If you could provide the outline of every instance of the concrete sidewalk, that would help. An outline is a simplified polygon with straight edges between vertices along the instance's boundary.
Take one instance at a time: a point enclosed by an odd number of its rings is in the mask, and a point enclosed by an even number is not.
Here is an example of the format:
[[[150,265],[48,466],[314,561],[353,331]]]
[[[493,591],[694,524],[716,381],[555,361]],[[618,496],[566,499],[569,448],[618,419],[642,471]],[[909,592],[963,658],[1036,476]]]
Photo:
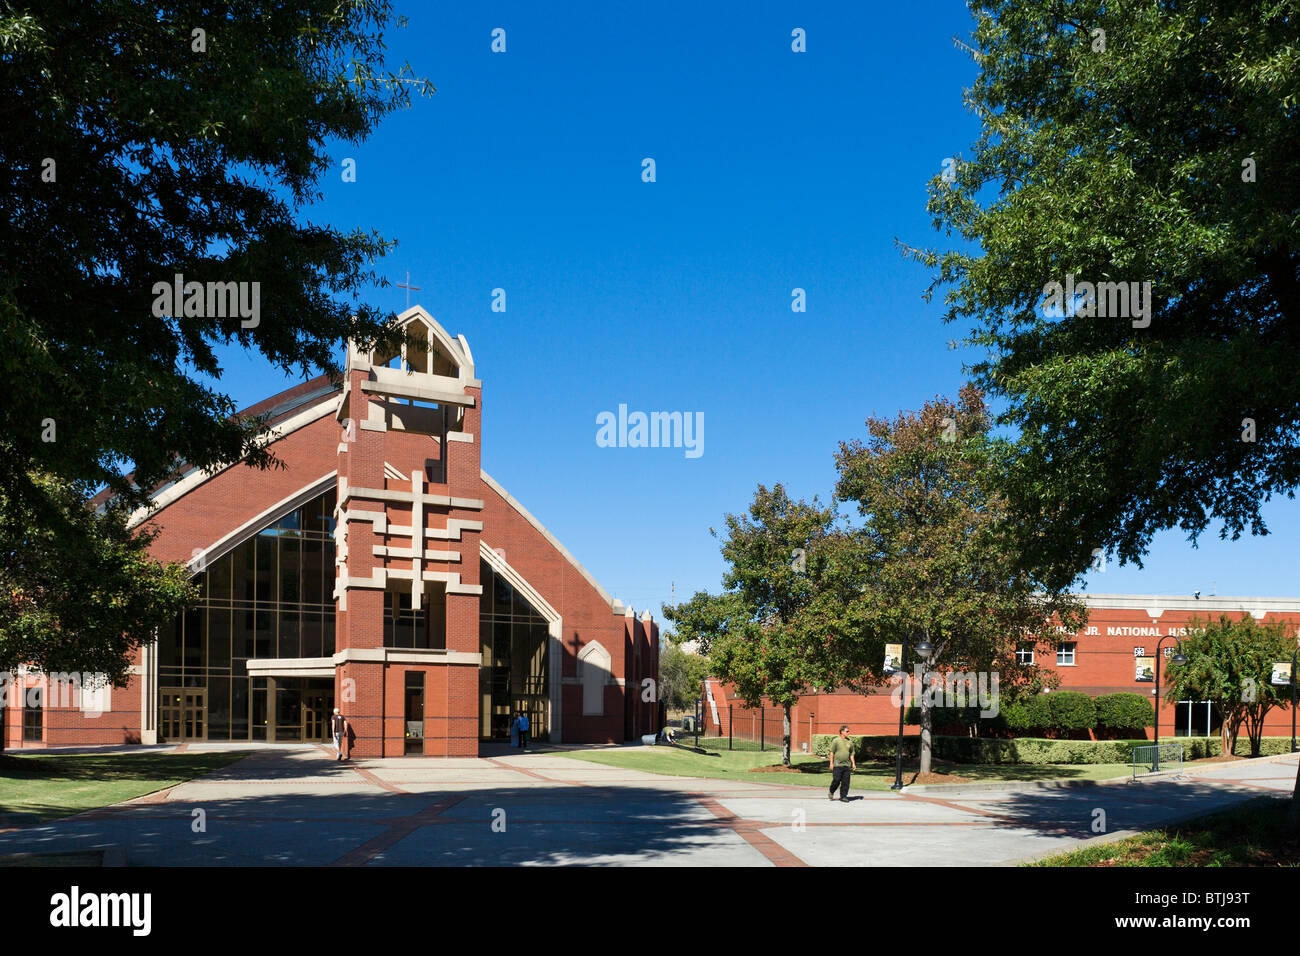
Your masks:
[[[262,748],[246,759],[164,792],[54,822],[0,832],[0,854],[105,851],[106,861],[129,865],[622,865],[731,866],[804,865],[994,865],[1071,849],[1230,806],[1262,794],[1289,795],[1296,775],[1296,757],[1226,763],[1190,775],[1152,780],[1137,785],[954,794],[863,792],[848,803],[830,802],[819,787],[662,776],[570,759],[556,752],[448,759],[394,758],[337,763],[329,747]],[[1105,813],[1106,833],[1091,831],[1099,809]]]

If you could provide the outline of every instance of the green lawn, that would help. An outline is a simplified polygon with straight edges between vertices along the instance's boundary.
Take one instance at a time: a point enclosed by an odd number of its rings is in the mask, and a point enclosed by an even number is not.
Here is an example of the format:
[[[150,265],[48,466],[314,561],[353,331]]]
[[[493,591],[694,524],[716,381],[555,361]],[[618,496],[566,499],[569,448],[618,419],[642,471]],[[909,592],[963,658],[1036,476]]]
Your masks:
[[[727,738],[701,738],[701,747],[709,752],[701,755],[688,749],[658,746],[616,751],[566,752],[564,756],[610,766],[669,775],[828,787],[832,779],[825,758],[793,753],[792,762],[799,772],[754,772],[754,768],[779,764],[781,759],[780,748],[759,751],[756,744],[745,743],[746,749],[727,750]],[[1097,780],[1125,776],[1132,772],[1129,764],[1064,765],[970,765],[935,761],[934,771],[979,781],[1071,779],[1078,780]],[[891,762],[860,762],[850,784],[853,789],[888,790],[895,779],[895,764]],[[914,783],[917,766],[913,762],[904,764],[903,784]],[[694,745],[694,736],[681,736],[678,741],[687,746]]]
[[[1172,827],[1145,832],[1127,839],[1058,855],[1027,865],[1057,867],[1161,867],[1300,866],[1300,838],[1286,830],[1285,818],[1290,798],[1263,797],[1242,806]]]
[[[32,814],[44,821],[123,801],[174,785],[228,765],[246,756],[248,752],[231,751],[203,753],[148,752],[144,753],[40,756],[7,754],[0,757],[0,814]]]

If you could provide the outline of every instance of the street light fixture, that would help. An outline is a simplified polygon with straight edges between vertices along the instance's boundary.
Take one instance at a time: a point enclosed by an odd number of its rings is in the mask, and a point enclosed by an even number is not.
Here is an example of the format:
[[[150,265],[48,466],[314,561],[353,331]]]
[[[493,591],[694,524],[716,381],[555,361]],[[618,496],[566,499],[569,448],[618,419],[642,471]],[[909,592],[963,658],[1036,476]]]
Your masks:
[[[1160,691],[1160,669],[1161,651],[1164,641],[1173,636],[1167,635],[1159,640],[1157,644],[1155,662],[1155,702],[1154,735],[1155,751],[1153,765],[1153,771],[1159,771],[1159,709],[1161,700]],[[1181,651],[1181,640],[1175,637],[1176,644],[1175,653],[1170,660],[1170,664],[1180,666],[1187,663],[1188,659]]]
[[[894,791],[900,791],[904,786],[902,779],[904,717],[907,704],[907,679],[906,662],[908,654],[908,641],[905,635],[902,642],[902,651],[899,662],[900,687],[899,710],[899,725],[897,742],[896,765],[896,778],[890,789]]]
[[[1296,753],[1296,657],[1300,655],[1300,648],[1291,651],[1291,753]]]
[[[896,791],[903,789],[902,775],[904,719],[907,702],[906,686],[908,681],[905,663],[907,658],[908,642],[905,635],[902,646],[902,655],[900,661],[900,672],[902,684],[900,697],[899,714],[899,723],[896,766],[896,780],[891,786],[891,790]],[[924,661],[928,661],[933,651],[933,645],[923,638],[916,646],[916,654]],[[922,669],[922,681],[924,676],[924,669]]]

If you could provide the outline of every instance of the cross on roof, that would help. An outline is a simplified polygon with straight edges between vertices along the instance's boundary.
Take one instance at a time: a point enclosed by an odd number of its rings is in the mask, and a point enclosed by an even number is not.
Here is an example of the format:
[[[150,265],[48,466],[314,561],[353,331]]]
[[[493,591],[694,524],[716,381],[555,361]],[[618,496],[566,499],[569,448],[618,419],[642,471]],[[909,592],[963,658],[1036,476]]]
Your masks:
[[[420,287],[416,287],[410,284],[410,275],[409,270],[406,273],[406,283],[396,283],[395,286],[397,287],[406,289],[406,308],[409,309],[410,305],[410,290],[420,291]]]

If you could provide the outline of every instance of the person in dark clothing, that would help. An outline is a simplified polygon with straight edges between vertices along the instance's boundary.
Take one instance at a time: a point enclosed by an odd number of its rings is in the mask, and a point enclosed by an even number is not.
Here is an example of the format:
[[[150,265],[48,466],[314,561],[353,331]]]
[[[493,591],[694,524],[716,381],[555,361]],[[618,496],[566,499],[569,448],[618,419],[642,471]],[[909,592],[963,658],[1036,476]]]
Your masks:
[[[331,731],[336,749],[336,761],[344,760],[345,744],[349,735],[350,728],[346,719],[341,714],[340,709],[336,707],[331,718]]]
[[[839,801],[847,802],[851,773],[856,769],[852,743],[848,737],[848,725],[841,725],[837,737],[832,740],[830,750],[830,763],[832,778],[828,798],[834,800],[837,786],[840,790]]]
[[[521,749],[527,749],[528,736],[530,725],[527,715],[521,711],[518,715],[518,726],[519,740]]]

